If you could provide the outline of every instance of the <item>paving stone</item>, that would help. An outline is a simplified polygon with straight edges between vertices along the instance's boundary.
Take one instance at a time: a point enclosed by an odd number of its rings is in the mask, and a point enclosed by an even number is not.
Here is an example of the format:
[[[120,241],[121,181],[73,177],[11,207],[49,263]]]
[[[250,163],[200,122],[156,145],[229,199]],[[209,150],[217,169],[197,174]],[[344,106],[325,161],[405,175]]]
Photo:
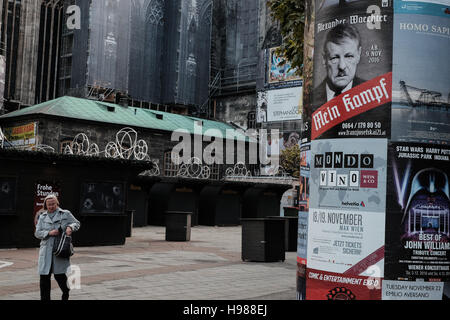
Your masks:
[[[193,227],[191,231],[192,242],[164,242],[165,228],[156,226],[133,229],[133,237],[127,239],[127,243],[122,246],[76,248],[76,254],[72,260],[72,264],[78,266],[81,272],[81,289],[72,289],[71,300],[243,300],[256,298],[278,300],[295,300],[296,264],[296,253],[286,252],[285,262],[267,263],[241,262],[241,227],[209,227],[201,226]],[[0,273],[0,300],[39,300],[39,277],[37,273],[37,249],[33,249],[0,250],[0,260],[13,262],[12,266],[3,268]],[[59,300],[62,295],[54,279],[52,285],[52,299]]]

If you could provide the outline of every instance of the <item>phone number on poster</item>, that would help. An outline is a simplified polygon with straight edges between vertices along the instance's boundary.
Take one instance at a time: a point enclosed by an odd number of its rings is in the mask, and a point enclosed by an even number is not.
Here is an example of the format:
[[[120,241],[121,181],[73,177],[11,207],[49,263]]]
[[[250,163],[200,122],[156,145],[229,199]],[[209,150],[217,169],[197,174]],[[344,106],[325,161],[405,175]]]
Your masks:
[[[381,129],[382,125],[381,122],[354,122],[356,123],[351,122],[347,122],[342,124],[342,129]]]

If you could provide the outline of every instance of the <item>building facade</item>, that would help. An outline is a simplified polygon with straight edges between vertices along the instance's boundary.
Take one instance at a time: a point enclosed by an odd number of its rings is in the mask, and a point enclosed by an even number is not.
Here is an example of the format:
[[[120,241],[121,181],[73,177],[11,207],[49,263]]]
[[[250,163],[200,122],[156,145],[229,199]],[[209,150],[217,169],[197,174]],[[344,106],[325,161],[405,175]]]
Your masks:
[[[106,157],[133,158],[137,156],[127,151],[119,156],[120,148],[146,151],[136,159],[151,161],[158,165],[161,176],[177,177],[182,164],[172,162],[172,151],[182,153],[181,157],[189,158],[197,157],[204,164],[213,160],[206,160],[210,155],[218,159],[207,169],[212,180],[223,179],[227,168],[232,167],[239,162],[249,163],[250,140],[232,126],[225,123],[182,115],[119,105],[65,96],[34,106],[6,114],[0,117],[0,125],[6,137],[4,148],[43,150],[64,154],[69,153]],[[174,148],[182,143],[186,148]],[[125,128],[129,128],[123,134],[118,132]],[[245,151],[239,154],[241,145]],[[177,131],[181,127],[184,131]]]
[[[40,2],[31,0],[17,0],[13,1],[3,0],[0,6],[1,22],[1,53],[5,58],[5,87],[4,91],[5,105],[6,110],[11,108],[16,109],[23,105],[29,105],[33,104],[36,93],[36,72],[38,49],[39,30],[41,10],[40,9]]]
[[[212,81],[210,85],[211,105],[211,115],[223,121],[230,122],[244,129],[255,128],[252,121],[256,107],[256,86],[258,59],[259,17],[259,9],[261,5],[265,5],[265,1],[254,0],[246,1],[229,1],[222,0],[214,2],[211,49],[211,75]]]
[[[82,1],[78,0],[23,0],[5,1],[0,4],[1,24],[1,52],[6,58],[5,96],[8,111],[54,99],[59,96],[70,95],[86,98],[114,101],[116,92],[129,97],[130,103],[149,108],[159,108],[170,111],[185,113],[197,113],[207,103],[210,68],[210,47],[212,8],[212,0],[180,0],[176,1],[148,0],[121,1],[117,0]],[[80,29],[67,27],[68,8],[75,4],[80,10]]]
[[[1,22],[1,47],[6,63],[4,98],[7,112],[67,95],[111,102],[121,102],[117,96],[127,97],[126,103],[133,106],[212,118],[232,123],[244,129],[255,128],[256,88],[261,76],[261,49],[280,44],[281,39],[277,26],[272,20],[265,0],[234,1],[190,0],[134,0],[130,1],[108,0],[89,1],[79,0],[3,0],[0,6]],[[79,8],[79,28],[70,28],[67,23],[72,14],[69,7],[75,5]]]
[[[82,19],[81,29],[73,31],[72,43],[68,44],[73,58],[71,65],[70,81],[65,81],[64,93],[82,97],[97,98],[96,93],[107,98],[117,92],[127,95],[133,100],[143,101],[151,105],[164,105],[174,109],[182,107],[181,113],[194,113],[208,98],[210,35],[212,1],[180,0],[176,1],[150,0],[120,1],[114,0],[102,0],[86,5],[84,1],[74,1],[80,6],[82,17],[88,16],[90,20]]]

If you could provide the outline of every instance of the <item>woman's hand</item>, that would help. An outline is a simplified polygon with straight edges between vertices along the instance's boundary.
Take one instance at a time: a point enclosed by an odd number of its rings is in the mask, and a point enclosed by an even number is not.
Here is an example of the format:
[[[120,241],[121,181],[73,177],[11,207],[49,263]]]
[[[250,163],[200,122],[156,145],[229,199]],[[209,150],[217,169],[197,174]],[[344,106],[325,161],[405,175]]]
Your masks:
[[[67,226],[66,231],[67,236],[71,236],[72,232],[72,228],[68,227]]]
[[[50,236],[58,236],[59,235],[59,231],[55,229],[55,230],[50,231],[48,234]]]

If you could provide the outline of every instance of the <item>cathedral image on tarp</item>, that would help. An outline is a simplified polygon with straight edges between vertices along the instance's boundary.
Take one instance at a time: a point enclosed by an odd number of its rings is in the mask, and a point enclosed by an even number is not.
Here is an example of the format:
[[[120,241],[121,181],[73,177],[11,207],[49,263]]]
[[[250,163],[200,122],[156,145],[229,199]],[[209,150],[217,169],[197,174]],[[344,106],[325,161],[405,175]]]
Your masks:
[[[266,23],[260,21],[260,14],[266,15],[264,0],[99,0],[92,1],[76,0],[5,1],[0,6],[0,13],[3,18],[0,33],[5,49],[5,110],[10,111],[37,104],[64,96],[72,96],[116,103],[127,103],[138,107],[211,117],[215,97],[240,92],[251,91],[255,88],[259,45],[262,40],[258,30]],[[248,111],[241,108],[241,114],[247,115]],[[216,114],[220,118],[221,110]]]
[[[129,94],[132,98],[158,104],[200,106],[208,100],[208,89],[210,70],[210,56],[212,0],[134,0],[130,1],[112,0],[99,0],[91,2],[90,6],[84,8],[89,17],[88,24],[82,24],[82,30],[75,32],[74,52],[81,52],[83,47],[88,48],[87,65],[86,73],[79,72],[74,82],[80,85],[108,88]],[[87,78],[87,83],[83,83],[83,78]]]

